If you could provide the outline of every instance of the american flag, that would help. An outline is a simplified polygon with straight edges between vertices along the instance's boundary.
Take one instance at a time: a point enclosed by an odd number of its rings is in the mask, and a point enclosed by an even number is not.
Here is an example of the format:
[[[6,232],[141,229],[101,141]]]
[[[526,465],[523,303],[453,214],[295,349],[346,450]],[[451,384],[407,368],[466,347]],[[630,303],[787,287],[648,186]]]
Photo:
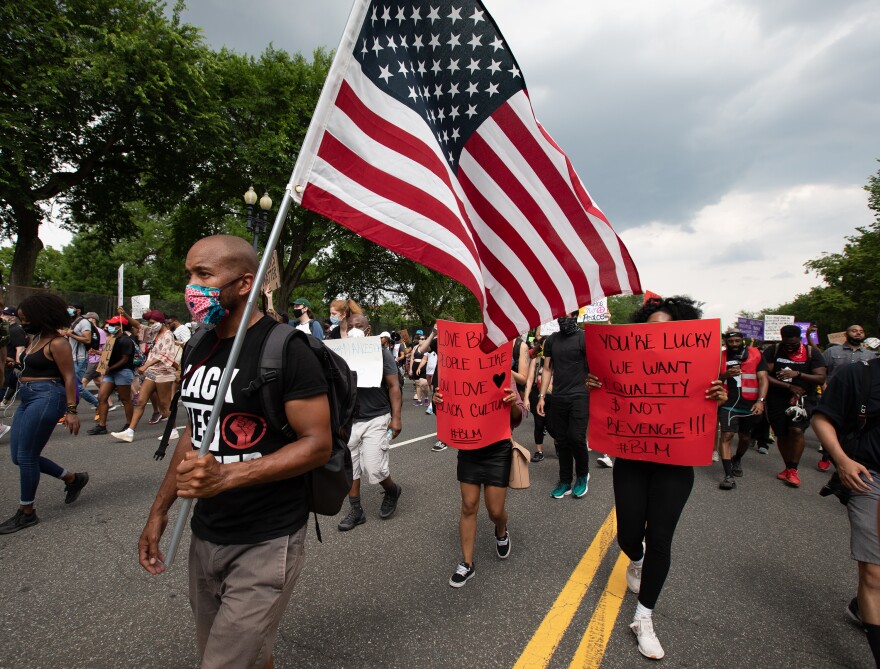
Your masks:
[[[490,350],[526,331],[608,295],[640,293],[639,277],[630,255],[584,187],[569,160],[535,118],[521,72],[502,34],[480,1],[472,0],[390,2],[356,1],[290,181],[294,200],[380,245],[453,278],[473,292],[483,309],[485,350]]]

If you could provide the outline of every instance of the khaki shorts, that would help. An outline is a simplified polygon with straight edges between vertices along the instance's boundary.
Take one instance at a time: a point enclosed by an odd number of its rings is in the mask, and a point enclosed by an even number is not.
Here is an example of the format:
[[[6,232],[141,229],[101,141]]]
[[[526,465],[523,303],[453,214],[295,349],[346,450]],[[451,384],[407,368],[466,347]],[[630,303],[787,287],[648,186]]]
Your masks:
[[[218,545],[192,535],[189,556],[189,598],[194,615],[202,669],[225,667],[266,667],[271,656],[279,624],[304,563],[304,541],[306,525],[296,533],[256,544],[234,545]]]
[[[388,413],[369,420],[353,423],[350,439],[348,444],[352,455],[353,475],[354,480],[360,480],[365,472],[369,484],[377,484],[386,479],[390,474],[388,453],[391,439],[388,431],[391,415]]]

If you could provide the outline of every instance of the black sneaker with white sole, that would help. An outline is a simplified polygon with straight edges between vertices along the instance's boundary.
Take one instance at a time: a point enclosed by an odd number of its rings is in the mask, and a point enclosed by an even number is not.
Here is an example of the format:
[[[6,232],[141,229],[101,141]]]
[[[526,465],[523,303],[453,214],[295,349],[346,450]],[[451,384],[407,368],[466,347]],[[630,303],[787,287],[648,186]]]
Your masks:
[[[443,442],[439,440],[435,442],[435,444],[431,447],[432,452],[440,452],[447,449],[447,445]]]
[[[463,587],[469,579],[473,577],[475,570],[474,564],[469,564],[465,562],[460,562],[449,581],[449,585],[456,588]]]
[[[39,520],[35,511],[29,514],[24,513],[21,509],[18,509],[14,516],[0,524],[0,534],[11,534],[31,526],[38,524]]]
[[[501,559],[506,559],[510,556],[511,544],[509,532],[506,530],[504,536],[499,538],[496,534],[495,538],[496,554]]]
[[[380,518],[384,520],[389,518],[394,515],[397,507],[398,500],[402,491],[402,487],[398,484],[394,483],[394,491],[386,491],[380,508]]]

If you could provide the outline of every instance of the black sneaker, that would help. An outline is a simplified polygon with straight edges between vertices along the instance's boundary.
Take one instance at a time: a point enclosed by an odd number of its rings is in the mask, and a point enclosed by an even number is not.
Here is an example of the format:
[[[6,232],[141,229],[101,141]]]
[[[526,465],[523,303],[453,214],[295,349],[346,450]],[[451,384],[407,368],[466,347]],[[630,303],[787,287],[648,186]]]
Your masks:
[[[108,430],[107,430],[106,426],[97,425],[87,431],[87,435],[104,435],[108,434]]]
[[[351,507],[349,512],[345,518],[338,524],[338,531],[347,531],[351,530],[355,527],[366,522],[366,517],[365,513],[361,507]]]
[[[722,490],[731,490],[736,487],[736,483],[733,476],[725,476],[719,484],[719,488]]]
[[[78,498],[82,490],[89,481],[89,475],[86,471],[82,473],[75,473],[73,482],[65,484],[65,504],[71,504]]]
[[[431,447],[432,452],[440,452],[447,449],[447,445],[441,441],[439,440],[435,442],[435,444]]]
[[[402,487],[398,484],[394,484],[395,488],[394,493],[386,491],[380,508],[380,519],[389,519],[395,513],[399,497],[402,491]]]
[[[469,564],[465,562],[460,562],[449,581],[449,585],[456,588],[463,587],[470,578],[472,578],[475,572],[475,568],[473,564]]]
[[[34,525],[38,524],[39,520],[35,511],[30,514],[26,514],[19,508],[15,515],[4,522],[0,526],[0,534],[10,534]]]
[[[535,463],[540,462],[544,460],[544,455],[542,451],[535,451],[531,458],[531,462]]]
[[[741,462],[741,459],[737,458],[733,458],[731,461],[732,469],[732,475],[735,477],[743,477],[743,470]]]
[[[505,535],[500,538],[496,535],[495,537],[496,553],[500,559],[506,559],[510,556],[511,544],[509,532],[506,529]]]

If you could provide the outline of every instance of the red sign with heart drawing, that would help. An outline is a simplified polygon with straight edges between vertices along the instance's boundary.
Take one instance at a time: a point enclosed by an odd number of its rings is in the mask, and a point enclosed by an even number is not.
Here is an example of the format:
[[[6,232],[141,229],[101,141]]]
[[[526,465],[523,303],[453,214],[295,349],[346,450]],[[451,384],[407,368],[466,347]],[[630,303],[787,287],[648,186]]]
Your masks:
[[[443,400],[434,407],[437,418],[437,438],[450,446],[463,450],[473,450],[487,446],[511,437],[510,416],[510,405],[503,402],[507,388],[512,388],[511,367],[512,344],[508,342],[487,355],[480,348],[483,332],[482,324],[459,323],[441,320],[437,322],[438,334],[438,390]]]

